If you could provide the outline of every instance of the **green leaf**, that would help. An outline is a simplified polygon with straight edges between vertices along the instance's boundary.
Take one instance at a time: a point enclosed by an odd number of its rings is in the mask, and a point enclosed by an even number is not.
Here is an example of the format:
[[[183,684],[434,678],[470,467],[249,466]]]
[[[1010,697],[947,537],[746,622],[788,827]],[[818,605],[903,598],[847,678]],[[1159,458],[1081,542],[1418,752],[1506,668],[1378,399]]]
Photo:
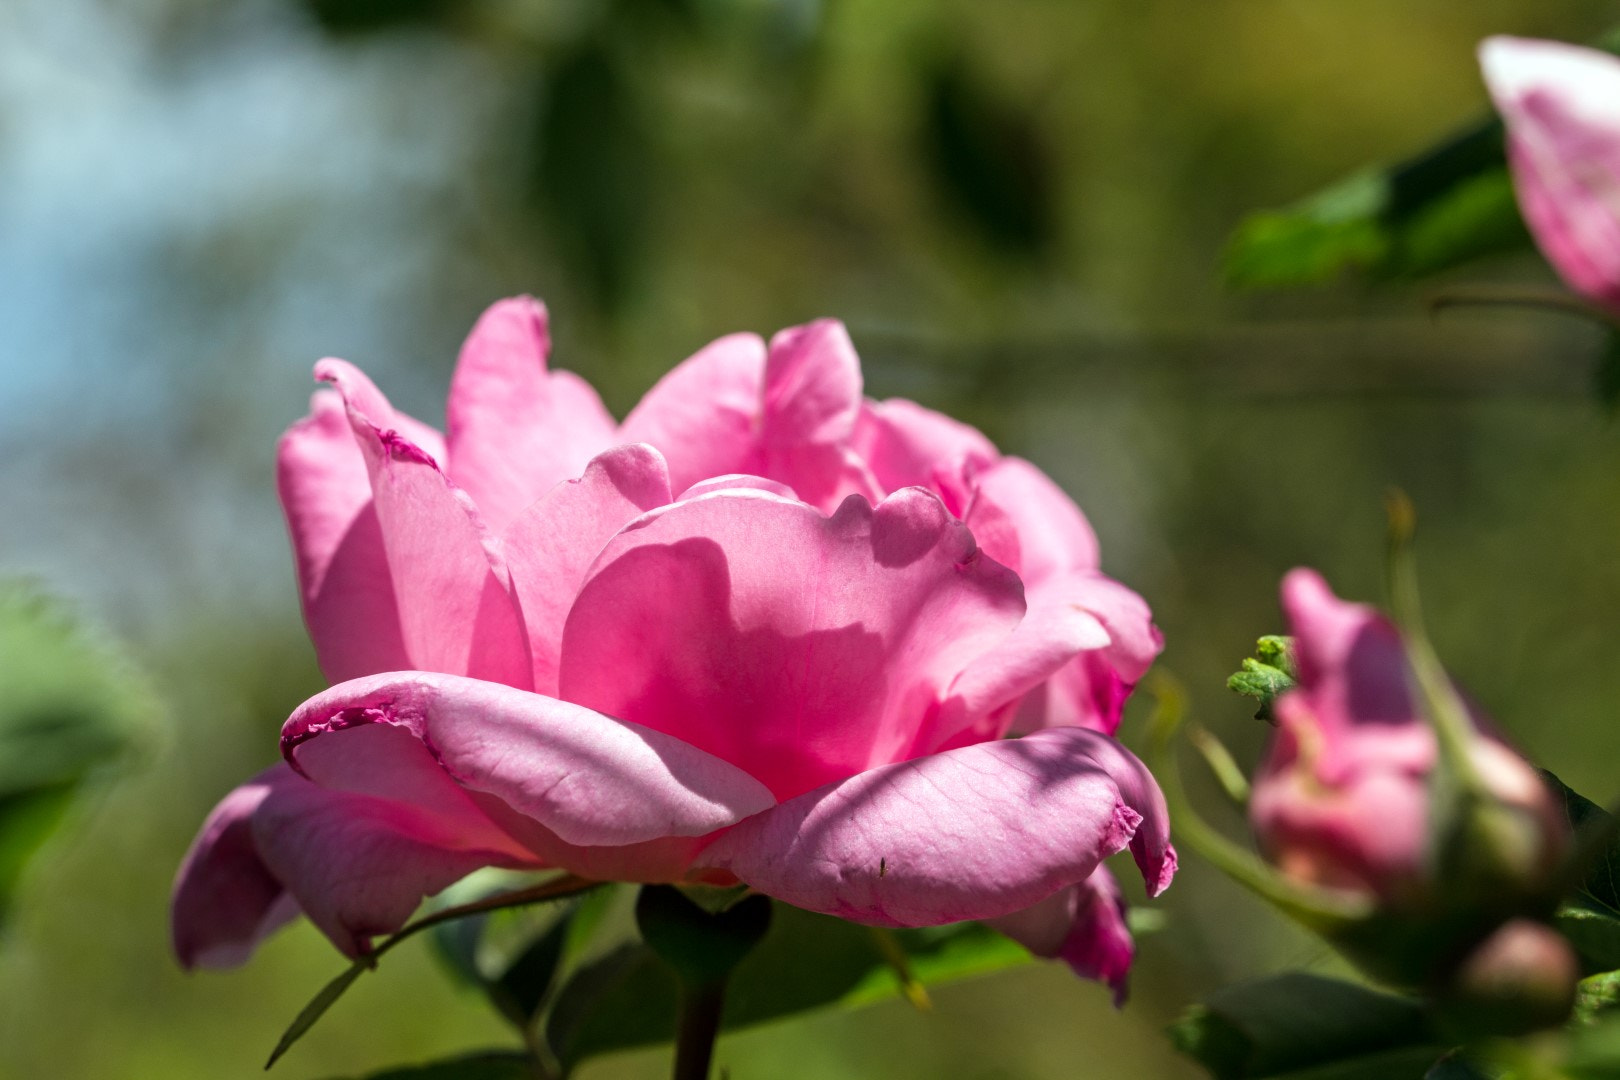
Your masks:
[[[1256,718],[1270,720],[1272,707],[1276,697],[1294,686],[1297,680],[1290,638],[1274,635],[1260,637],[1256,644],[1256,655],[1241,661],[1240,670],[1229,677],[1226,684],[1228,689],[1259,702]]]
[[[1241,288],[1264,288],[1321,283],[1349,270],[1377,280],[1428,274],[1491,252],[1531,246],[1518,209],[1506,163],[1501,123],[1494,116],[1393,167],[1363,171],[1289,207],[1255,213],[1241,223],[1227,246],[1223,271],[1228,285]]]
[[[1554,922],[1558,930],[1572,945],[1581,959],[1583,970],[1589,973],[1620,969],[1620,920],[1608,913],[1577,904],[1567,904],[1557,912]]]
[[[523,1053],[491,1050],[475,1053],[417,1066],[393,1067],[361,1077],[353,1077],[348,1080],[533,1080],[536,1075],[532,1061]]]
[[[727,990],[721,1030],[735,1030],[812,1009],[834,1005],[854,1007],[898,996],[902,982],[869,928],[777,903],[769,932],[737,966]],[[559,990],[546,1026],[549,1043],[568,1069],[597,1054],[669,1041],[674,1033],[678,987],[672,971],[644,946],[631,943],[581,967]],[[909,974],[918,984],[933,985],[1031,962],[1028,952],[986,927],[972,923],[892,933],[905,956]]]
[[[153,703],[145,681],[111,643],[85,629],[61,607],[20,582],[0,582],[0,916],[9,901],[29,857],[43,843],[66,812],[74,795],[94,770],[116,759],[152,729]]]
[[[1575,898],[1580,905],[1620,919],[1620,839],[1613,816],[1600,806],[1576,792],[1547,770],[1538,771],[1560,801],[1565,818],[1578,844],[1596,848],[1586,853],[1590,858]]]
[[[1580,1021],[1589,1023],[1597,1019],[1598,1015],[1620,1005],[1620,969],[1596,974],[1586,977],[1578,985],[1574,1016]]]
[[[649,885],[641,887],[635,909],[636,921],[645,944],[674,969],[683,982],[693,986],[711,986],[725,982],[735,967],[754,949],[769,930],[773,903],[763,895],[747,896],[731,906],[713,912],[688,898],[680,889],[667,885]]]
[[[563,958],[568,940],[572,911],[564,915],[520,951],[489,986],[490,997],[505,1016],[521,1027],[528,1024],[534,1017],[550,990]]]
[[[1441,1053],[1422,1006],[1412,999],[1379,992],[1352,983],[1299,973],[1292,973],[1229,987],[1189,1011],[1168,1030],[1173,1043],[1183,1053],[1204,1065],[1219,1080],[1244,1080],[1287,1075],[1305,1070],[1324,1070],[1322,1077],[1400,1077],[1386,1058],[1391,1054],[1416,1070],[1407,1074],[1419,1079],[1428,1065]],[[1375,1064],[1385,1072],[1368,1071]]]
[[[299,1013],[280,1039],[263,1067],[268,1070],[295,1044],[348,989],[367,968],[363,961],[355,961],[339,975],[326,984]]]

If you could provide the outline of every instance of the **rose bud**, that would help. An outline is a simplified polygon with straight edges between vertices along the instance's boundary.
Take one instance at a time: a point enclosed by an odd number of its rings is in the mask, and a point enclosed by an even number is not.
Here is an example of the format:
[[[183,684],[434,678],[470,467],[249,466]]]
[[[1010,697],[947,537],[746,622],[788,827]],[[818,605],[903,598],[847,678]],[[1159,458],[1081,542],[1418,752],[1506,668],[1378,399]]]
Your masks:
[[[1568,1018],[1574,1005],[1580,970],[1578,961],[1568,942],[1552,928],[1526,918],[1507,921],[1468,955],[1448,981],[1440,997],[1440,1015],[1447,1026],[1463,1039],[1491,1035],[1516,1035],[1558,1025]]]

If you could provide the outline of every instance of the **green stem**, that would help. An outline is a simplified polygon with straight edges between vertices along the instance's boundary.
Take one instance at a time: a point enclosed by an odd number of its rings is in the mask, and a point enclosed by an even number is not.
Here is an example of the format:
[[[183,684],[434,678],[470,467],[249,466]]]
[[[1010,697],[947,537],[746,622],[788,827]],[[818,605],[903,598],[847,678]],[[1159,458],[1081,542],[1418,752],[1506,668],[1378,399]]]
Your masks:
[[[1464,291],[1455,290],[1434,295],[1428,299],[1428,311],[1434,316],[1446,309],[1456,307],[1502,307],[1539,309],[1588,319],[1615,328],[1616,322],[1613,316],[1601,308],[1579,297],[1556,291],[1520,290],[1474,288]]]
[[[709,1080],[715,1042],[719,1031],[725,991],[725,981],[695,986],[683,984],[680,996],[678,1027],[672,1080]]]
[[[1251,795],[1250,784],[1228,749],[1216,736],[1201,725],[1194,723],[1187,728],[1188,737],[1205,761],[1212,774],[1230,800],[1240,809],[1246,809]]]

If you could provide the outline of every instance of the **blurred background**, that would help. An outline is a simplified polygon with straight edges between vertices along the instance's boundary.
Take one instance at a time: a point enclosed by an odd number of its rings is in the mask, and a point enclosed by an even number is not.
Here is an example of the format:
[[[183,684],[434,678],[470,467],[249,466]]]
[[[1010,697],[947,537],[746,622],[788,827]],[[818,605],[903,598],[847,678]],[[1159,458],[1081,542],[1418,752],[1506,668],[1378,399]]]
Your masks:
[[[255,1076],[270,1044],[340,959],[306,924],[282,933],[242,971],[182,976],[167,951],[166,890],[197,824],[225,790],[274,759],[277,726],[321,682],[301,627],[272,479],[273,440],[306,406],[313,360],[335,354],[361,364],[403,409],[438,424],[458,342],[490,300],[531,291],[552,307],[556,365],[585,374],[621,416],[658,374],[713,337],[836,315],[849,323],[872,396],[907,396],[978,424],[1006,450],[1032,458],[1077,496],[1102,537],[1105,568],[1147,596],[1169,641],[1161,664],[1189,687],[1195,716],[1252,763],[1265,731],[1221,684],[1259,634],[1280,629],[1275,584],[1296,563],[1318,565],[1347,596],[1380,597],[1383,490],[1399,483],[1419,504],[1425,604],[1442,657],[1530,754],[1600,802],[1616,795],[1620,696],[1620,431],[1589,391],[1598,333],[1549,313],[1426,310],[1425,297],[1447,283],[1550,284],[1550,271],[1530,252],[1475,262],[1440,279],[1257,294],[1221,286],[1225,238],[1248,211],[1291,201],[1369,162],[1396,160],[1485,115],[1474,45],[1498,31],[1588,41],[1620,21],[1620,5],[1592,0],[1202,0],[1132,0],[4,0],[0,24],[0,575],[28,578],[91,626],[110,658],[61,677],[134,715],[136,752],[98,771],[18,878],[0,850],[0,1077],[209,1078]],[[778,1023],[721,1042],[731,1077],[1190,1077],[1159,1031],[1194,996],[1256,972],[1332,966],[1326,953],[1192,857],[1163,903],[1166,928],[1142,940],[1133,1001],[1115,1013],[1104,991],[1047,964],[937,989],[931,1015],[899,1002]],[[403,948],[276,1067],[283,1080],[347,1075],[509,1040],[481,1000],[443,980],[425,948]],[[664,1076],[668,1052],[647,1050],[587,1066],[591,1080]],[[32,638],[0,635],[14,676]]]

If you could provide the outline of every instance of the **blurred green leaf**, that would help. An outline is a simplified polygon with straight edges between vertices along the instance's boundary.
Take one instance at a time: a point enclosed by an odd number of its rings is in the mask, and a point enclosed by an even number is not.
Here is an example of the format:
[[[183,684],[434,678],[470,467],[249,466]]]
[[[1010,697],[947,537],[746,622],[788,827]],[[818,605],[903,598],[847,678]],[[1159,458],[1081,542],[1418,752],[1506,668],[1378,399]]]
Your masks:
[[[536,1075],[532,1061],[523,1053],[493,1050],[470,1054],[423,1065],[391,1068],[349,1080],[532,1080]]]
[[[150,730],[153,709],[149,689],[133,667],[111,644],[83,628],[61,608],[21,582],[0,582],[0,917],[30,856],[46,839],[67,810],[82,781],[98,767],[113,760]]]
[[[1176,1049],[1201,1063],[1218,1080],[1244,1080],[1295,1075],[1348,1080],[1361,1077],[1399,1080],[1403,1075],[1418,1080],[1441,1053],[1422,1006],[1413,999],[1383,993],[1342,981],[1297,972],[1228,987],[1189,1011],[1168,1030]]]
[[[1600,806],[1573,790],[1554,774],[1546,770],[1537,770],[1559,801],[1570,830],[1589,859],[1573,901],[1578,905],[1620,919],[1620,834],[1613,816]]]
[[[926,147],[934,178],[946,199],[990,241],[1003,250],[1026,256],[1038,255],[1053,240],[1055,212],[1053,169],[1050,154],[1028,110],[1013,107],[997,99],[960,60],[937,68],[928,87]]]
[[[409,25],[438,22],[458,7],[457,0],[303,0],[303,4],[324,30],[334,34],[359,34],[391,29]]]
[[[734,1030],[803,1011],[835,1004],[857,1006],[895,997],[902,991],[900,981],[868,928],[777,903],[769,933],[737,967],[728,986],[722,1030]],[[547,1024],[548,1040],[561,1061],[570,1069],[594,1055],[671,1040],[674,1033],[678,987],[673,972],[642,944],[627,944],[583,967],[560,989]],[[1028,952],[979,923],[952,926],[895,932],[913,978],[923,984],[940,983],[1030,962]]]
[[[1481,255],[1531,245],[1518,209],[1505,159],[1501,121],[1493,117],[1396,166],[1360,172],[1292,206],[1250,214],[1236,229],[1225,252],[1223,274],[1228,285],[1241,288],[1264,288],[1319,283],[1351,270],[1379,280],[1432,273]]]
[[[1580,958],[1584,972],[1592,973],[1620,969],[1620,920],[1609,913],[1578,904],[1567,904],[1557,912],[1554,922],[1558,930],[1571,944]]]
[[[1606,1012],[1620,1005],[1620,969],[1592,975],[1582,979],[1578,986],[1575,1013],[1576,1018],[1583,1022],[1590,1022],[1596,1019],[1600,1013]]]
[[[1504,1067],[1482,1059],[1472,1052],[1468,1053],[1458,1050],[1447,1054],[1434,1064],[1423,1076],[1423,1080],[1501,1080],[1511,1074]]]
[[[356,960],[340,974],[328,982],[301,1010],[283,1034],[269,1056],[264,1067],[267,1071],[300,1039],[349,988],[353,983],[367,968],[364,960]]]
[[[637,96],[608,48],[592,40],[557,62],[545,79],[543,108],[535,141],[535,194],[545,215],[549,238],[601,307],[611,311],[625,299],[637,271],[656,193],[657,160]]]
[[[646,885],[639,892],[635,909],[637,925],[645,944],[677,973],[682,982],[695,986],[722,984],[768,932],[773,912],[770,898],[758,895],[745,896],[730,906],[711,911],[690,899],[680,889],[668,885]]]

